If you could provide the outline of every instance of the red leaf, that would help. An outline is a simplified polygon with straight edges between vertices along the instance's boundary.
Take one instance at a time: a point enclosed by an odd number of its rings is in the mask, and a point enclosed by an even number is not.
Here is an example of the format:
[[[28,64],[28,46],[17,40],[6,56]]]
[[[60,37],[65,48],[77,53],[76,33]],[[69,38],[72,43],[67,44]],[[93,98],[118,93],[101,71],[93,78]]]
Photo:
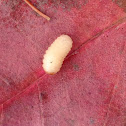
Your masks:
[[[125,69],[125,50],[126,32],[125,13],[114,3],[110,0],[92,0],[87,1],[81,0],[72,2],[71,0],[58,2],[59,1],[33,1],[37,7],[51,18],[49,22],[39,16],[26,4],[22,1],[18,0],[19,1],[13,0],[11,1],[5,0],[0,1],[0,30],[1,28],[0,37],[0,84],[1,122],[2,126],[70,126],[68,125],[83,126],[93,125],[100,126],[121,126],[126,124],[125,117],[125,77],[126,72]],[[70,35],[74,42],[72,51],[65,61],[61,70],[57,75],[51,76],[45,74],[41,66],[43,55],[48,46],[61,34],[66,34]]]

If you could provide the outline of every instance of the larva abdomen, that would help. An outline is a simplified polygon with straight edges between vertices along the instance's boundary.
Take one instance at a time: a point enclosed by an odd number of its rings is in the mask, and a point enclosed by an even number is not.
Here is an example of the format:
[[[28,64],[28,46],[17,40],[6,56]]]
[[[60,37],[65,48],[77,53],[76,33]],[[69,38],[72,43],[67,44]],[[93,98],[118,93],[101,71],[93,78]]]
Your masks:
[[[51,45],[46,52],[44,56],[43,63],[43,69],[44,69],[46,73],[50,74],[54,74],[58,72],[60,69],[66,56],[67,56],[72,47],[72,43],[73,43],[72,39],[67,35],[62,35],[56,39]]]

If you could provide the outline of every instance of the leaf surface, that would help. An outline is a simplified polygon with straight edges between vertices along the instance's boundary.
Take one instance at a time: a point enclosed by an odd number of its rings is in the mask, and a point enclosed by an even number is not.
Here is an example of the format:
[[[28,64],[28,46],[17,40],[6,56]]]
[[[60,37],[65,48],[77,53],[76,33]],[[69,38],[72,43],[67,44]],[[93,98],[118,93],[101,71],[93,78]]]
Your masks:
[[[125,10],[120,8],[116,3],[109,0],[83,0],[75,1],[77,0],[57,1],[40,1],[42,0],[32,1],[34,5],[51,18],[51,21],[47,21],[38,15],[21,0],[14,0],[10,1],[6,0],[2,0],[0,3],[0,76],[0,102],[1,106],[0,109],[1,115],[0,121],[2,126],[79,126],[111,126],[120,126],[125,125],[126,121],[125,120],[125,76],[125,61],[126,59],[125,54],[126,50],[125,46],[126,36]],[[66,59],[60,72],[54,76],[46,75],[41,66],[44,53],[50,44],[61,34],[69,34],[74,41],[72,50]]]

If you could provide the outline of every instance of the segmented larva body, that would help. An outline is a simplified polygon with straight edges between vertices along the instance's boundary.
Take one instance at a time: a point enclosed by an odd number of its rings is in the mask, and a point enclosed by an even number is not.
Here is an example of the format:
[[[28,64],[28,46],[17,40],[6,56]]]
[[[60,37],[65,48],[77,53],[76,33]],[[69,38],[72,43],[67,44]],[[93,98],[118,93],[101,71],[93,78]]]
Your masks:
[[[56,39],[51,45],[46,52],[44,56],[43,63],[43,69],[44,69],[46,73],[50,74],[54,74],[58,72],[60,69],[66,56],[67,56],[72,47],[72,43],[73,43],[72,39],[67,35],[62,35]]]

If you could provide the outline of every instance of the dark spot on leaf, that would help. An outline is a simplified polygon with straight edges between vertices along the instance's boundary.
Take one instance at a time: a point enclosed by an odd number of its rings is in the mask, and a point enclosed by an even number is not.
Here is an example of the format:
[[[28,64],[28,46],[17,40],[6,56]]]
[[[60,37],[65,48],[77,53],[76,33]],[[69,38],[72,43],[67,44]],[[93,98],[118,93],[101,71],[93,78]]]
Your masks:
[[[43,5],[50,5],[50,9],[52,7],[56,7],[56,8],[60,7],[65,10],[69,10],[68,11],[72,9],[73,8],[78,8],[79,9],[83,6],[88,3],[88,0],[82,0],[84,1],[77,0],[79,1],[75,0],[40,0],[40,2],[39,3]]]
[[[22,16],[24,12],[22,11],[21,4],[22,4],[24,3],[20,0],[8,0],[10,1],[6,1],[3,3],[7,5],[5,6],[7,6],[11,9],[7,12],[11,14],[8,14],[11,16],[9,17],[17,21],[18,20],[19,21]],[[3,6],[4,6],[4,5],[3,4]]]
[[[69,126],[75,126],[75,120],[69,119],[67,120],[65,119]]]
[[[89,95],[91,95],[91,92],[88,92]]]
[[[95,122],[93,118],[90,118],[90,123],[93,124],[95,123],[93,122]]]
[[[123,126],[126,126],[126,122],[124,122]]]
[[[114,4],[115,3],[120,7],[126,12],[126,0],[113,0]]]
[[[78,71],[79,70],[79,66],[76,64],[74,64],[73,67],[75,71]]]
[[[4,5],[5,4],[11,7],[12,10],[14,10],[16,6],[17,6],[23,1],[19,0],[10,0],[8,1],[4,1]]]
[[[45,92],[41,92],[41,98],[44,100],[46,100],[48,97],[47,93]]]

